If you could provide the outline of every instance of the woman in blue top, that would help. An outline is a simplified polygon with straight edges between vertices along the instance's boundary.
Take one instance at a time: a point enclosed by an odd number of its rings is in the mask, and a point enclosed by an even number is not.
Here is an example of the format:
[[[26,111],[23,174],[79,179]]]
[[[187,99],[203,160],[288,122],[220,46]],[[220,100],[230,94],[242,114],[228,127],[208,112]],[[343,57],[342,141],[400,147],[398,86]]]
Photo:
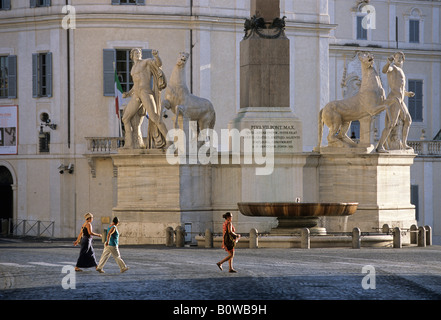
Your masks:
[[[119,223],[119,219],[115,216],[112,223],[108,229],[107,236],[104,249],[98,265],[96,270],[101,273],[104,273],[103,268],[106,263],[111,255],[113,256],[119,267],[122,274],[129,269],[121,258],[118,246],[119,236],[119,232],[117,226]]]

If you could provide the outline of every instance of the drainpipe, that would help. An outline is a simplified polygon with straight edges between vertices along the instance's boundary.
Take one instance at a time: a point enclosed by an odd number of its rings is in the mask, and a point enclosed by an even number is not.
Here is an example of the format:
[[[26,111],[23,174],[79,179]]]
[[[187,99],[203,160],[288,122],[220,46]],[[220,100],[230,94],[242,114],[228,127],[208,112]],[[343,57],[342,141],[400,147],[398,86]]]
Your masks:
[[[70,80],[70,28],[67,28],[66,32],[67,38],[67,137],[68,147],[70,150],[71,136],[71,115],[70,117],[71,102],[70,93],[71,95],[70,88],[71,85]],[[69,1],[67,0],[65,1],[66,5],[69,5]]]
[[[193,45],[193,30],[194,29],[190,28],[190,93],[193,93]],[[190,18],[193,17],[193,0],[190,0]]]

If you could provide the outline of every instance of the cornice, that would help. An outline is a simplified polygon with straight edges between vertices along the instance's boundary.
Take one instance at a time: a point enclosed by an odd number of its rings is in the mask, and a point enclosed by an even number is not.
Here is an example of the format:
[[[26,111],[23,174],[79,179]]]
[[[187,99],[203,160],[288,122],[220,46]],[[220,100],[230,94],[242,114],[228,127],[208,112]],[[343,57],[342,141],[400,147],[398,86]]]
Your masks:
[[[160,28],[169,29],[202,29],[221,31],[242,32],[244,27],[245,18],[218,17],[212,16],[196,16],[182,15],[134,14],[102,13],[95,12],[93,13],[84,13],[76,15],[76,29],[87,28],[141,28],[156,29]],[[25,31],[32,29],[42,30],[47,29],[62,28],[62,21],[65,15],[56,13],[36,16],[32,15],[17,17],[12,17],[0,19],[0,32]],[[292,31],[299,30],[326,33],[335,28],[337,24],[320,23],[297,21],[286,21],[286,31],[288,34]]]
[[[388,48],[366,47],[350,46],[330,44],[329,49],[330,53],[336,54],[340,53],[344,54],[348,53],[352,53],[356,51],[367,51],[378,54],[386,56],[393,54],[394,52],[401,51],[405,53],[406,57],[425,58],[423,59],[432,58],[439,61],[441,58],[441,51],[437,50],[419,50],[415,49],[395,48]]]

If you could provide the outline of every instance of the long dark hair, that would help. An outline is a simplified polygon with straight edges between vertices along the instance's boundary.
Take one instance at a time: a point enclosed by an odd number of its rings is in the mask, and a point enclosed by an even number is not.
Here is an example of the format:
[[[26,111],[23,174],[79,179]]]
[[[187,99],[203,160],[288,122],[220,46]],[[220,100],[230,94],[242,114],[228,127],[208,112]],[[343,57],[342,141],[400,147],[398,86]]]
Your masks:
[[[232,215],[230,212],[226,212],[223,216],[224,219],[226,219],[233,216]]]

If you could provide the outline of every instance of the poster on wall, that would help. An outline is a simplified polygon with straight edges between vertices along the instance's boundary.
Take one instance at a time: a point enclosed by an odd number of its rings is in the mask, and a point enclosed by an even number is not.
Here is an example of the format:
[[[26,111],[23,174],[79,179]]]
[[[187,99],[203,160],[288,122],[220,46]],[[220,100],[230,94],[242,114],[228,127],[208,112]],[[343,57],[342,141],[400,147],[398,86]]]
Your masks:
[[[0,155],[17,154],[17,147],[18,143],[17,139],[18,129],[18,106],[0,106]]]

